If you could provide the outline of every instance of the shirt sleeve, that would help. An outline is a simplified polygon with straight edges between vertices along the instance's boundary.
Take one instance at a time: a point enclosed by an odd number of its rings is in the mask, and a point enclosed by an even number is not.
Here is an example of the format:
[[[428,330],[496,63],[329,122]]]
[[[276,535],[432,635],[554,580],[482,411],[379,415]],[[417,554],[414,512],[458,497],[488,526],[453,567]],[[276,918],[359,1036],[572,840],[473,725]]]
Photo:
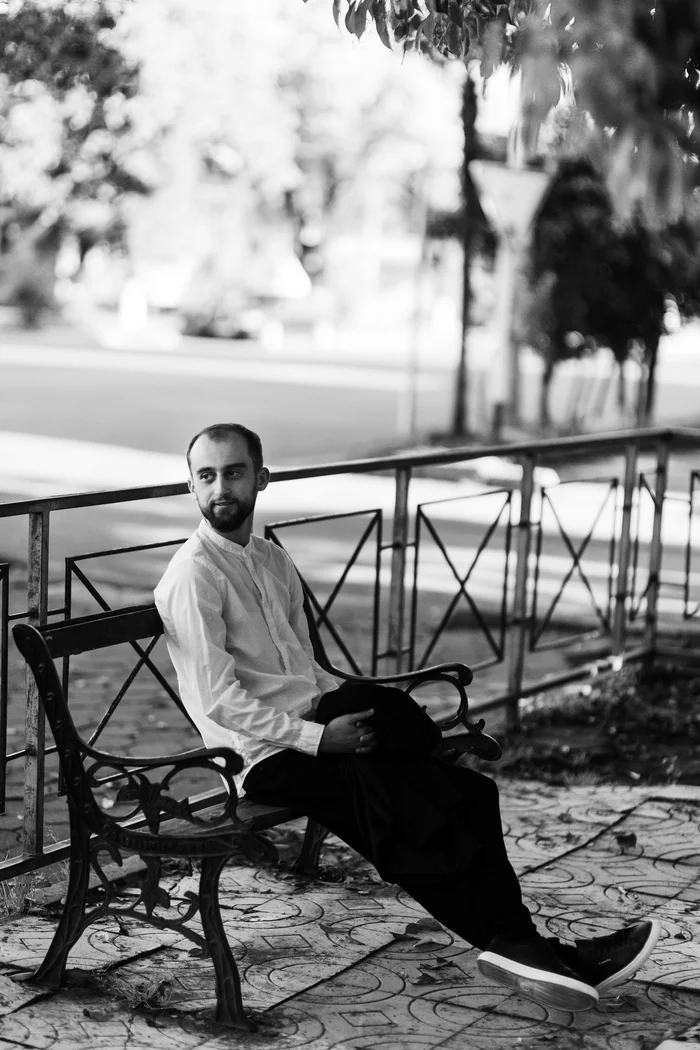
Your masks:
[[[160,591],[156,593],[156,603],[164,623],[167,642],[177,650],[178,663],[187,676],[192,692],[199,697],[203,714],[225,729],[246,734],[254,738],[313,755],[317,754],[324,726],[278,711],[255,698],[242,686],[236,675],[235,658],[225,649],[226,633],[221,595],[211,572],[199,563],[191,562],[181,567],[173,579],[166,595]]]
[[[296,569],[290,561],[288,566],[290,571],[290,612],[289,619],[290,625],[312,664],[316,681],[322,695],[339,687],[340,681],[318,663],[314,657],[304,605],[304,599],[303,588]]]

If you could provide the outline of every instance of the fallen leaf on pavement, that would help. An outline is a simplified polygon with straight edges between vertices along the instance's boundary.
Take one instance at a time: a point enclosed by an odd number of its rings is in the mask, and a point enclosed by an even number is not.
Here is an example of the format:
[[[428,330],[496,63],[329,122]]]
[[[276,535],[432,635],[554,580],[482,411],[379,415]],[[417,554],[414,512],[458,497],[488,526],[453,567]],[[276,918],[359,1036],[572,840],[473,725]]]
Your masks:
[[[112,1011],[95,1009],[83,1008],[83,1015],[92,1020],[103,1022],[111,1020],[113,1016]]]

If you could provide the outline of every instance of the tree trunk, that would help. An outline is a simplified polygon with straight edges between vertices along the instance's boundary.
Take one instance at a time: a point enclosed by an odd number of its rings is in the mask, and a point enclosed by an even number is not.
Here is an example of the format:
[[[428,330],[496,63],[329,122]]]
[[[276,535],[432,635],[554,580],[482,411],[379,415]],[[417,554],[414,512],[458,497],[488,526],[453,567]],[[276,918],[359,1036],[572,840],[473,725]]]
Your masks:
[[[646,391],[643,420],[642,425],[651,425],[654,414],[656,398],[656,372],[658,360],[659,336],[656,336],[655,340],[647,345],[647,376]]]
[[[30,329],[40,327],[45,317],[55,309],[55,270],[61,235],[59,226],[57,224],[37,237],[31,227],[21,235],[4,262],[4,270],[11,275],[9,282],[11,289],[9,300],[18,309],[23,326]]]
[[[461,179],[463,265],[462,297],[461,342],[455,384],[452,424],[452,435],[465,436],[468,431],[467,408],[468,385],[467,366],[467,341],[472,293],[470,276],[472,256],[473,226],[478,203],[468,169],[469,163],[476,157],[477,151],[476,127],[477,103],[476,88],[471,76],[467,73],[463,87],[461,116],[464,140]]]
[[[618,371],[617,394],[617,406],[621,413],[626,412],[626,395],[625,378],[624,361],[618,359]]]
[[[541,430],[547,430],[551,422],[549,407],[549,398],[551,383],[554,372],[554,360],[552,356],[545,358],[545,366],[541,378],[539,404],[539,425]]]

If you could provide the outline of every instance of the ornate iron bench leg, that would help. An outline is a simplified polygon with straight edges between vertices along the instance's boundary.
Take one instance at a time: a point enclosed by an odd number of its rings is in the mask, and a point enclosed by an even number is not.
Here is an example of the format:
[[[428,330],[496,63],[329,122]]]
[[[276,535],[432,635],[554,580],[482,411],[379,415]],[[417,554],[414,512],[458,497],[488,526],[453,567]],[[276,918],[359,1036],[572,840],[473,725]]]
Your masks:
[[[30,978],[32,983],[42,983],[58,988],[63,983],[68,955],[85,928],[90,924],[91,916],[85,917],[86,898],[89,884],[90,866],[90,857],[89,832],[87,828],[76,830],[77,818],[71,820],[71,850],[69,876],[65,905],[58,926],[44,960]]]
[[[316,876],[318,872],[321,849],[329,833],[327,829],[309,817],[301,850],[293,870],[298,874]]]
[[[223,926],[218,897],[219,878],[227,857],[203,857],[200,881],[200,912],[204,934],[215,972],[217,1004],[215,1021],[243,1030],[256,1031],[258,1026],[244,1014],[238,970]]]

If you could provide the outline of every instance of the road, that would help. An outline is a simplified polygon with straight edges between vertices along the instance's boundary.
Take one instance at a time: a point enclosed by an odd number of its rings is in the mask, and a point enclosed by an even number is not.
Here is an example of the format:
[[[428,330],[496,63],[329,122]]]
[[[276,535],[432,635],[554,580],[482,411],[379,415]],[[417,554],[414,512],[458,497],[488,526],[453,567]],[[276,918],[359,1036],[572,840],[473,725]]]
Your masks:
[[[399,356],[364,344],[353,359],[314,360],[312,351],[292,347],[273,356],[248,344],[197,340],[173,352],[0,344],[0,489],[8,499],[184,480],[183,450],[191,434],[214,420],[239,419],[261,432],[269,463],[278,465],[328,461],[364,455],[396,443],[406,403],[406,373]],[[172,539],[188,534],[198,518],[192,501],[185,498],[55,515],[52,520],[52,551],[57,558],[92,550]],[[273,485],[261,500],[260,523],[334,511],[381,507],[388,521],[393,508],[393,482],[388,478],[347,477],[316,482]],[[474,483],[416,479],[413,488],[415,502],[452,500],[458,494],[474,498],[434,506],[442,536],[463,576],[498,509],[498,499],[476,495],[483,490]],[[316,563],[316,575],[331,586],[348,554],[356,522],[297,531],[305,538],[295,556]],[[418,430],[446,427],[452,387],[451,363],[444,358],[421,366],[416,403]],[[605,485],[594,488],[573,486],[558,497],[565,529],[573,536],[584,537],[605,497]],[[554,598],[571,558],[552,520],[546,546],[541,601]],[[446,604],[457,583],[438,548],[424,552],[421,570],[436,609]],[[503,573],[503,560],[493,540],[470,579],[470,588],[493,608]],[[605,598],[606,533],[599,528],[583,562],[602,606]],[[669,534],[670,553],[664,568],[676,582],[681,581],[688,513],[679,507]],[[26,557],[26,523],[0,522],[0,552],[15,561]],[[573,619],[590,604],[575,572],[559,610]],[[164,556],[153,554],[144,570],[121,568],[120,579],[156,580]],[[357,587],[366,584],[368,569],[358,565],[350,582]],[[324,569],[319,569],[319,554],[324,550]]]
[[[211,422],[232,419],[243,421],[261,434],[269,463],[281,464],[323,461],[359,456],[407,435],[400,422],[407,389],[404,374],[397,367],[328,363],[269,357],[238,342],[218,346],[199,340],[188,353],[126,352],[95,349],[21,348],[1,347],[0,428],[171,453],[181,452],[192,434]],[[417,422],[420,430],[444,428],[448,420],[452,373],[443,368],[422,371],[417,400]]]

